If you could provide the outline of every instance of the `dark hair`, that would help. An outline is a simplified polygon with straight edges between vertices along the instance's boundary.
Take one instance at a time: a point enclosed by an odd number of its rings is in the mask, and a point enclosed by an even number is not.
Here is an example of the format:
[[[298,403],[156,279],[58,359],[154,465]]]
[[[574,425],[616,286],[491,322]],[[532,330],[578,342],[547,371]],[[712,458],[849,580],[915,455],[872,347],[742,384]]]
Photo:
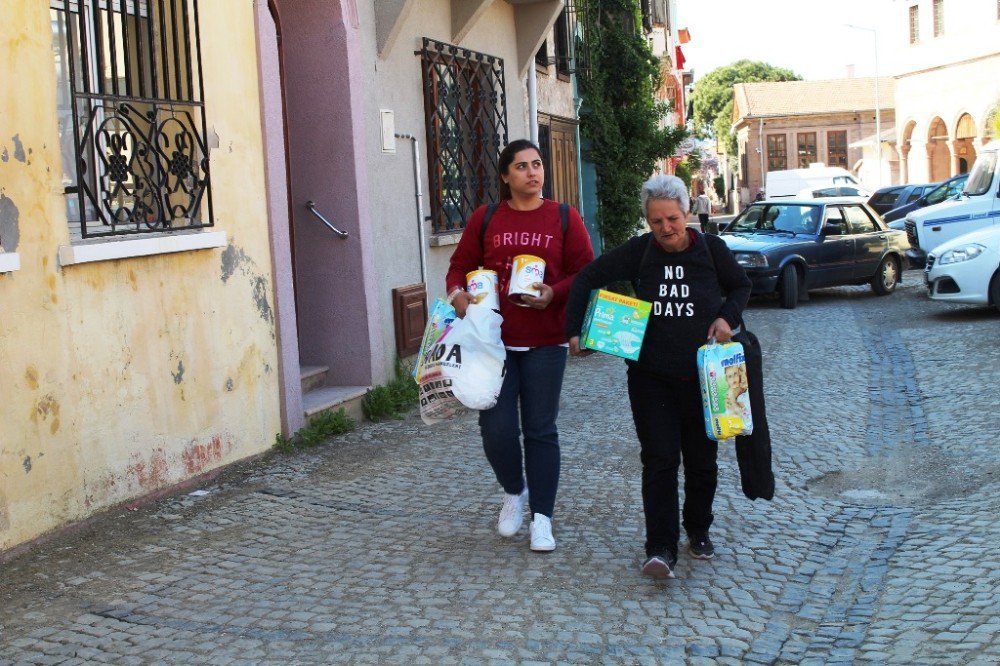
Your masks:
[[[499,180],[498,185],[499,197],[501,201],[511,199],[512,195],[508,185],[499,177],[506,173],[513,160],[515,155],[522,150],[534,149],[541,158],[541,150],[536,144],[527,139],[518,139],[508,143],[499,155],[498,162],[498,176]]]

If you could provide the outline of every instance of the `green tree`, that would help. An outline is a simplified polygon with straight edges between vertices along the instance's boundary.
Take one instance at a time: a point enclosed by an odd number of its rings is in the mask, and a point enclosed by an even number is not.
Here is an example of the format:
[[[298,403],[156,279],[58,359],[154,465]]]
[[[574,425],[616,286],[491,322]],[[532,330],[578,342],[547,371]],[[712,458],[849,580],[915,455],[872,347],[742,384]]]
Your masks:
[[[693,180],[693,169],[691,164],[686,160],[685,160],[678,163],[675,168],[675,175],[683,181],[689,190],[690,190]]]
[[[719,175],[714,178],[713,183],[715,191],[717,196],[720,200],[724,200],[726,195],[725,180],[724,176]]]
[[[720,139],[727,153],[734,156],[736,152],[735,138],[730,131],[733,111],[733,86],[737,83],[802,80],[799,76],[790,70],[773,66],[759,61],[742,60],[716,69],[701,78],[696,82],[691,98],[693,109],[693,122],[698,131]]]
[[[580,62],[578,79],[584,103],[581,109],[581,131],[587,146],[586,158],[595,163],[597,175],[598,225],[606,247],[610,249],[628,240],[640,228],[642,216],[639,195],[642,183],[652,174],[658,158],[670,156],[688,133],[684,127],[659,128],[660,122],[669,108],[655,101],[654,92],[660,84],[660,63],[639,31],[641,25],[638,0],[581,0],[577,5],[584,36],[578,47]]]

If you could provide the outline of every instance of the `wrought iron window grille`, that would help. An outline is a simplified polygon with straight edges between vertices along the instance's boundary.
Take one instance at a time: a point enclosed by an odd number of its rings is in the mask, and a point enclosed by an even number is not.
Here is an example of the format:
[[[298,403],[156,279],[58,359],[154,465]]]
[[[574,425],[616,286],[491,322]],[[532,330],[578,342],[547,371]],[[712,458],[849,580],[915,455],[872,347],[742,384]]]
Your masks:
[[[60,81],[60,129],[64,134],[64,180],[71,230],[79,223],[79,235],[83,239],[199,228],[213,226],[201,63],[198,0],[52,0],[51,7],[57,71]]]
[[[499,178],[497,156],[508,140],[504,64],[501,58],[423,37],[422,49],[414,53],[421,57],[428,155],[432,232],[441,233],[460,230],[477,206],[498,201]]]

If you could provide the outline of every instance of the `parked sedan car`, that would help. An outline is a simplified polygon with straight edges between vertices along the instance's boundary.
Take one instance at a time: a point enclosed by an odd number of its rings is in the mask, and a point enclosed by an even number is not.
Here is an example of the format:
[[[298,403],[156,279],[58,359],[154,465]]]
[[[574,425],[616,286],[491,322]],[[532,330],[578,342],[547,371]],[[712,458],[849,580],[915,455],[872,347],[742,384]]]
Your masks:
[[[843,198],[849,198],[855,201],[862,202],[867,201],[871,196],[871,192],[859,187],[842,185],[840,186],[828,187],[816,189],[804,189],[798,193],[798,199],[821,198],[830,198],[834,197]]]
[[[750,205],[731,222],[721,236],[753,282],[753,293],[779,293],[782,307],[795,308],[801,294],[815,288],[869,283],[878,295],[892,294],[900,280],[904,252],[909,248],[905,232],[888,229],[868,204],[842,199],[781,200],[758,201]]]
[[[954,177],[939,184],[916,200],[891,210],[883,215],[883,219],[892,229],[904,229],[903,224],[908,213],[923,207],[937,204],[960,194],[968,178],[968,172]]]
[[[939,245],[929,253],[925,270],[925,279],[930,297],[935,300],[984,305],[992,305],[1000,310],[1000,226],[990,226],[963,235]]]
[[[871,195],[867,202],[876,212],[883,216],[891,210],[915,201],[935,187],[936,184],[914,184],[898,185],[881,188]]]

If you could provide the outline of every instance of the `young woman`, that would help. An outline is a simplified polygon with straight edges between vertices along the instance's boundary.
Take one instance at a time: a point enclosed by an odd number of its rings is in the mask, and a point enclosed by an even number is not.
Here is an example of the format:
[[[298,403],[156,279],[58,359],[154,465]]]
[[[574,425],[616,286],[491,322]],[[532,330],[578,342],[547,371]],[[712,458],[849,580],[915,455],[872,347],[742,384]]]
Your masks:
[[[569,206],[565,228],[559,203],[541,197],[546,175],[538,147],[528,140],[516,140],[507,145],[499,156],[500,200],[482,232],[487,206],[482,206],[472,214],[452,258],[446,280],[449,298],[461,318],[473,299],[465,290],[467,273],[481,267],[496,271],[500,282],[500,313],[503,317],[502,339],[507,349],[506,374],[496,407],[480,412],[479,423],[486,456],[505,494],[497,526],[501,537],[514,537],[522,525],[524,506],[528,504],[532,515],[530,545],[532,551],[547,552],[556,548],[551,525],[560,471],[560,451],[556,424],[560,392],[567,356],[567,340],[564,329],[566,299],[575,274],[594,257],[588,233],[578,212]],[[533,255],[545,261],[543,282],[533,284],[539,296],[524,296],[518,305],[506,298],[513,258],[523,254]]]
[[[739,324],[751,290],[751,282],[721,238],[686,228],[690,200],[682,180],[674,176],[654,176],[644,184],[640,196],[650,233],[630,240],[603,255],[580,272],[572,288],[566,313],[571,354],[580,355],[579,337],[590,290],[623,279],[637,284],[637,297],[654,304],[638,360],[628,362],[628,392],[639,443],[642,466],[642,494],[646,528],[644,574],[659,578],[673,578],[678,555],[679,525],[678,470],[683,459],[685,486],[682,524],[689,537],[688,551],[694,559],[708,559],[715,555],[708,531],[713,521],[712,506],[717,484],[717,443],[706,437],[696,360],[697,350],[709,337],[727,343]]]

